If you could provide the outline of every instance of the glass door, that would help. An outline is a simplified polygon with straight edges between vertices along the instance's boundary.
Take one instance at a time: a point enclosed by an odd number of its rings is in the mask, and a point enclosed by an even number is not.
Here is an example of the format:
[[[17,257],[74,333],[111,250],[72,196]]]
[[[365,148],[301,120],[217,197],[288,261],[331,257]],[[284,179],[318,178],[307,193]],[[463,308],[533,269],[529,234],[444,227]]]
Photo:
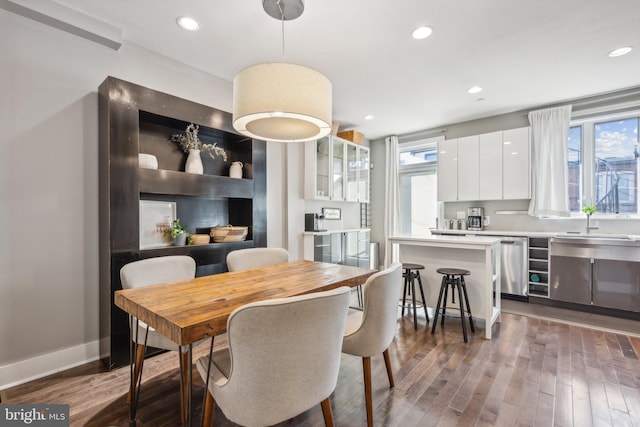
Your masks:
[[[346,144],[346,158],[347,164],[346,171],[346,201],[358,202],[358,183],[357,179],[358,169],[358,159],[357,146],[350,144]]]
[[[358,178],[357,176],[358,184],[358,201],[362,203],[369,203],[369,181],[370,177],[369,158],[369,149],[362,147],[358,147]]]
[[[325,137],[316,141],[316,198],[321,199],[328,199],[330,195],[329,193],[330,185],[330,174],[329,170],[330,164],[330,139]]]
[[[344,200],[344,191],[345,183],[344,185],[345,162],[345,146],[344,142],[336,138],[332,138],[332,191],[331,196],[332,200]]]

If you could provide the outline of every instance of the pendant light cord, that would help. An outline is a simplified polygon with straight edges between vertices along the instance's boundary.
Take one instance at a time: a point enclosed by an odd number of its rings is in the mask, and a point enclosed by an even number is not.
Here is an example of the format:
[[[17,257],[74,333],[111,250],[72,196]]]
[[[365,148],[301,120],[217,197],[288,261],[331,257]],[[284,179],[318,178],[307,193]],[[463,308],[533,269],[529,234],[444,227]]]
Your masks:
[[[277,4],[281,14],[281,27],[282,37],[282,55],[284,59],[285,47],[285,42],[284,23],[285,19],[283,18],[285,17],[284,10],[284,5],[282,1],[283,0],[277,0]]]

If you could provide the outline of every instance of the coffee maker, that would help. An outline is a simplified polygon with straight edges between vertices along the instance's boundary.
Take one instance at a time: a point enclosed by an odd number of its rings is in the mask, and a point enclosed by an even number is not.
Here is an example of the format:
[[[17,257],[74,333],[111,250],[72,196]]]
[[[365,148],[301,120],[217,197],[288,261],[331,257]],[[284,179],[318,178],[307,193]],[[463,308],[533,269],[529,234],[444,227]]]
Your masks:
[[[312,231],[316,232],[327,231],[324,227],[324,215],[315,213],[305,213],[305,231]]]
[[[483,230],[483,223],[484,209],[481,207],[474,207],[468,208],[467,215],[467,229],[473,231],[479,231]]]

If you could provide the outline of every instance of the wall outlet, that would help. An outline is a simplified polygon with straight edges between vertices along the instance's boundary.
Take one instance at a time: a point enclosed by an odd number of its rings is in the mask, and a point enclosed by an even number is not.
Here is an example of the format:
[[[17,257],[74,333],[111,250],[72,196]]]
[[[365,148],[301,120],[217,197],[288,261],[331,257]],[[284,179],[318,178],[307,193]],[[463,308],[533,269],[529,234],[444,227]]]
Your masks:
[[[464,211],[457,211],[457,219],[466,219],[466,215]]]
[[[483,226],[489,226],[490,224],[490,216],[484,216],[483,219]]]

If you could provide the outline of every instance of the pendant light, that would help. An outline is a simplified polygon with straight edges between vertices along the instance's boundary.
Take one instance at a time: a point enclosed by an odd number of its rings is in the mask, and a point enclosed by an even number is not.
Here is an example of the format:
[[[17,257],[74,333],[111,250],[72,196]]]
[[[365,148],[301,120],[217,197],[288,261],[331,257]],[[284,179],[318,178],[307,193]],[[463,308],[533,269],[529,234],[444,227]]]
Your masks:
[[[331,132],[332,99],[332,86],[330,81],[319,72],[303,66],[285,63],[264,63],[245,68],[235,76],[233,84],[233,127],[240,133],[253,138],[278,142],[294,142],[312,140],[324,137]],[[300,16],[304,9],[304,0],[263,0],[263,8],[271,16],[282,21],[283,47],[284,53],[284,21],[294,19]]]

